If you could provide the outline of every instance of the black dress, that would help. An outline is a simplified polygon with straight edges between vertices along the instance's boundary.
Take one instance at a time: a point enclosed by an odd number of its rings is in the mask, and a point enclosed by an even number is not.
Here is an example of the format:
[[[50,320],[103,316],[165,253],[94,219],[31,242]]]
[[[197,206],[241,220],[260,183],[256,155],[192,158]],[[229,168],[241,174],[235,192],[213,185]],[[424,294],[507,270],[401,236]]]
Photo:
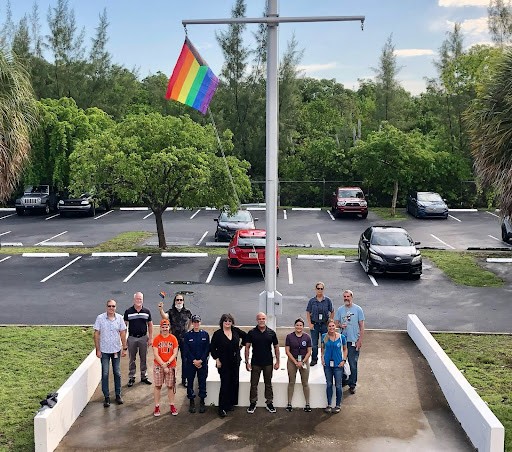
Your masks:
[[[239,371],[241,359],[240,354],[240,347],[245,344],[245,339],[248,334],[236,327],[232,327],[232,338],[230,341],[224,333],[222,329],[215,331],[212,337],[210,345],[210,351],[212,358],[220,360],[221,366],[218,370],[220,376],[219,409],[227,411],[238,404],[239,382]]]

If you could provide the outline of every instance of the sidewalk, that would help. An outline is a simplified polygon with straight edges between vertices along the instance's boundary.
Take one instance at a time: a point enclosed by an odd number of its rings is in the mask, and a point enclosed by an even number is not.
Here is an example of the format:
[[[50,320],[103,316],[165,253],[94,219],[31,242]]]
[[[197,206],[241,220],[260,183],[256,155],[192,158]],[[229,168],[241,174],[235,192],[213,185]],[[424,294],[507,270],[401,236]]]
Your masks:
[[[218,418],[215,407],[209,407],[205,414],[189,414],[185,388],[178,386],[176,398],[179,415],[174,417],[169,414],[165,392],[162,397],[163,415],[157,419],[153,415],[152,386],[141,385],[138,380],[132,388],[127,388],[127,359],[122,360],[123,396],[125,404],[121,406],[113,404],[107,409],[103,408],[100,387],[59,446],[57,451],[134,451],[199,450],[218,451],[233,450],[256,451],[278,450],[291,451],[299,448],[340,449],[345,452],[396,451],[473,451],[474,449],[450,409],[426,361],[405,332],[370,331],[366,332],[364,345],[359,362],[359,381],[357,393],[351,396],[345,388],[341,413],[328,415],[317,409],[308,414],[296,408],[291,414],[280,408],[274,415],[259,407],[254,414],[247,414],[245,407],[238,407],[224,419]],[[291,330],[278,328],[279,343],[284,346],[284,337]],[[148,375],[152,381],[152,367]],[[153,362],[150,353],[148,365]]]

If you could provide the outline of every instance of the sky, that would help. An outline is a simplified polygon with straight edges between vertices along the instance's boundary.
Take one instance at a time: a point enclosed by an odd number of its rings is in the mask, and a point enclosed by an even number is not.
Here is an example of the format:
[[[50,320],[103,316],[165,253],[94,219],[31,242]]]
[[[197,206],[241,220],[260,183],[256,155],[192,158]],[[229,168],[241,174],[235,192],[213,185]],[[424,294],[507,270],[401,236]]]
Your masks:
[[[350,89],[358,89],[358,79],[374,78],[383,46],[391,34],[400,70],[397,77],[403,88],[416,95],[425,90],[425,77],[431,78],[437,75],[434,63],[447,32],[452,31],[456,22],[461,22],[465,49],[476,44],[490,43],[487,25],[487,12],[488,0],[360,0],[356,1],[332,0],[277,0],[280,17],[331,16],[365,16],[364,31],[358,22],[286,23],[279,25],[279,49],[282,54],[293,35],[298,43],[298,49],[303,51],[300,68],[303,75],[320,79],[333,79]],[[192,0],[181,2],[172,0],[68,0],[69,7],[74,10],[77,25],[84,28],[88,47],[98,25],[100,13],[105,9],[109,20],[107,49],[112,54],[114,62],[130,69],[137,69],[140,79],[160,71],[170,76],[178,57],[185,35],[182,19],[219,19],[231,17],[234,0]],[[223,62],[223,56],[215,37],[217,32],[227,30],[227,25],[187,25],[189,38],[215,73],[219,75]],[[10,0],[14,23],[31,11],[34,0]],[[47,19],[48,8],[56,6],[57,0],[35,0],[39,8],[42,35],[48,34]],[[265,0],[246,0],[248,17],[261,17],[266,5]],[[252,32],[257,31],[257,25],[248,24],[245,36],[247,45],[253,45]],[[4,23],[8,0],[0,0],[0,23]]]

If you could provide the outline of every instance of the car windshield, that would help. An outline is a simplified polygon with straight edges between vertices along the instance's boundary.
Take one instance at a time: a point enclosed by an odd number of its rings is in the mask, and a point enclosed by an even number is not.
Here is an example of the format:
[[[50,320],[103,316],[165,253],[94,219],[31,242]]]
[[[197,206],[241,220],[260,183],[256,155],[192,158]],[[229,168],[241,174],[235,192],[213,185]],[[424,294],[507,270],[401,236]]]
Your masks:
[[[45,185],[40,185],[42,186],[29,186],[25,189],[25,193],[27,194],[34,193],[48,194],[49,192],[49,187]]]
[[[387,231],[383,232],[375,232],[372,236],[371,240],[371,244],[375,245],[384,246],[409,246],[413,245],[413,243],[406,233],[399,231]]]
[[[348,190],[344,189],[342,190],[340,189],[338,193],[338,197],[343,198],[357,198],[362,199],[364,198],[364,194],[359,190]]]
[[[252,218],[251,213],[245,210],[242,210],[237,212],[230,215],[226,212],[223,212],[220,217],[220,221],[227,222],[227,221],[232,222],[252,222]]]
[[[252,248],[253,246],[257,248],[260,247],[265,247],[266,243],[266,238],[264,237],[246,237],[240,236],[238,239],[238,246],[246,248],[247,247]]]
[[[418,193],[417,197],[418,201],[437,202],[443,202],[443,201],[440,195],[436,193]]]

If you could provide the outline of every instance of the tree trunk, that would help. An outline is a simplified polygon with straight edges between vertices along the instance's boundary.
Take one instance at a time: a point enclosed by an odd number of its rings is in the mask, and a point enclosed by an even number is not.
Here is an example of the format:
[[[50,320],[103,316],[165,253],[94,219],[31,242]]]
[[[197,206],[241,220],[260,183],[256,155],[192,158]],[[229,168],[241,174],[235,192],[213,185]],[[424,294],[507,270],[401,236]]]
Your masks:
[[[157,232],[158,240],[158,244],[159,248],[165,250],[166,248],[166,242],[164,229],[163,224],[162,215],[163,211],[159,209],[157,210],[153,210],[154,215],[155,217]]]
[[[398,193],[398,189],[399,185],[398,184],[398,180],[395,180],[394,183],[393,195],[392,199],[391,214],[393,217],[396,215],[396,205]]]

